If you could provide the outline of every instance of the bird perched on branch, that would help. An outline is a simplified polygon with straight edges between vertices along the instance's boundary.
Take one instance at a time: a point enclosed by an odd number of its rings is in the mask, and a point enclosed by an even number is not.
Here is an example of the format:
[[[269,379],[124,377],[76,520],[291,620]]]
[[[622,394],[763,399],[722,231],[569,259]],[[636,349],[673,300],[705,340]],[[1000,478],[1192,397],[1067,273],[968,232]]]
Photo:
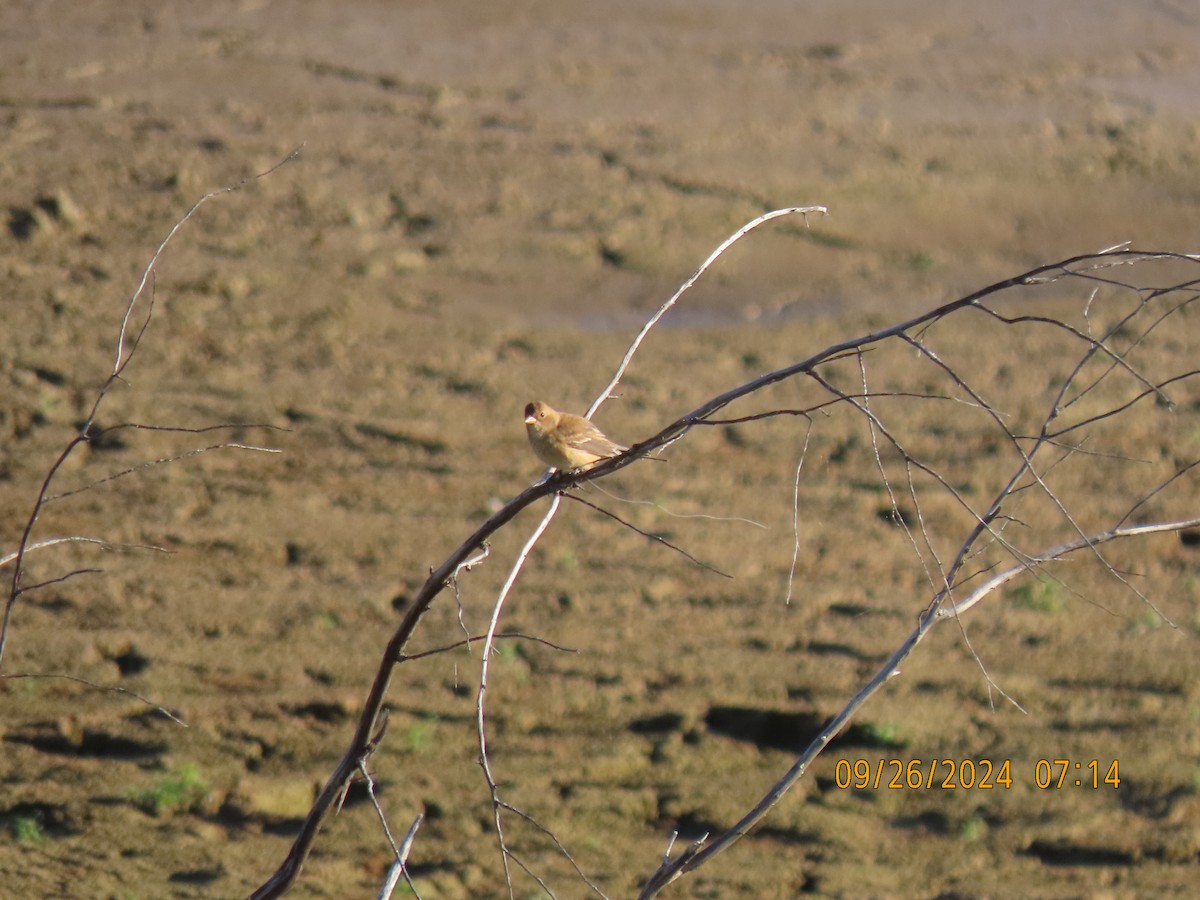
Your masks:
[[[565,472],[589,469],[601,461],[618,455],[627,449],[609,439],[591,422],[581,416],[559,412],[541,401],[533,401],[525,406],[525,423],[530,444],[539,459],[550,466]]]

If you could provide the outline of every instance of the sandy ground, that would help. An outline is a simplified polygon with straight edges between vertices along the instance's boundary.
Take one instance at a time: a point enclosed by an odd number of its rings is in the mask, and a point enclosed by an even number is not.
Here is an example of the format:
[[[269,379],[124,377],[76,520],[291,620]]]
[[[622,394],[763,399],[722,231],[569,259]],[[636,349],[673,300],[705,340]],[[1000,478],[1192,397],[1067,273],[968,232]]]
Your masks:
[[[281,863],[299,819],[344,747],[380,652],[411,592],[478,523],[539,475],[519,420],[533,396],[580,411],[607,380],[637,326],[728,233],[767,208],[821,204],[831,215],[767,226],[726,255],[654,334],[600,423],[619,439],[639,440],[708,397],[822,348],[1045,262],[1118,244],[1193,252],[1200,221],[1200,16],[1189,2],[748,3],[5,3],[0,8],[0,280],[5,305],[0,364],[0,551],[15,549],[41,481],[112,370],[121,313],[156,245],[197,199],[224,186],[181,230],[157,267],[152,323],[98,420],[187,427],[255,423],[201,435],[125,429],[76,453],[56,476],[54,495],[133,471],[48,504],[34,536],[88,535],[131,549],[61,546],[31,555],[25,585],[97,568],[24,594],[15,605],[2,673],[60,673],[133,693],[112,693],[59,677],[0,681],[0,896],[245,896]],[[552,831],[607,896],[633,896],[678,827],[686,839],[728,828],[899,644],[931,597],[929,566],[953,556],[971,516],[919,476],[920,526],[899,457],[876,449],[860,416],[832,415],[705,430],[599,487],[653,506],[584,494],[735,577],[726,580],[574,503],[561,512],[510,599],[504,625],[576,651],[513,640],[494,661],[491,752],[504,798]],[[1013,584],[968,620],[936,631],[759,829],[669,891],[668,896],[1190,896],[1200,870],[1200,620],[1195,545],[1170,535],[1114,551],[1111,560],[1163,614],[1093,565]],[[507,897],[473,727],[479,653],[462,649],[403,665],[391,690],[392,726],[372,766],[394,831],[426,813],[411,857],[421,897]],[[1146,485],[1195,457],[1200,399],[1187,381],[1169,399],[1094,432],[1094,447],[1055,470],[1055,487],[1085,528],[1111,522]],[[955,318],[928,336],[1020,428],[1035,428],[1068,370],[1070,340]],[[970,502],[984,502],[1012,470],[1012,450],[974,408],[880,399],[893,433]],[[374,896],[390,857],[375,814],[360,791],[324,831],[295,891],[299,896]],[[429,612],[415,652],[483,631],[509,562],[536,519],[531,511],[495,539],[491,558]],[[1004,790],[844,788],[847,766],[935,759],[1010,762],[1013,786]],[[562,898],[590,894],[546,834],[510,815],[510,846]],[[898,345],[866,355],[868,377],[885,390],[955,394],[944,377]],[[1191,368],[1198,346],[1194,317],[1183,312],[1135,346],[1156,376]],[[1081,319],[1089,287],[1079,282],[1020,297],[1020,310],[1068,314],[1081,329],[1111,324],[1124,294]],[[1021,547],[1070,534],[1033,496],[1019,500]],[[808,382],[778,386],[736,413],[815,402]],[[1186,516],[1197,492],[1185,477],[1146,511]],[[1038,759],[1081,762],[1059,790],[1038,789]],[[801,543],[791,604],[793,481],[801,457]],[[223,441],[275,448],[280,454],[226,448],[146,467]],[[857,360],[829,367],[842,390],[862,384]],[[894,499],[918,535],[919,556],[890,513]],[[540,896],[536,882],[517,872],[516,896]]]

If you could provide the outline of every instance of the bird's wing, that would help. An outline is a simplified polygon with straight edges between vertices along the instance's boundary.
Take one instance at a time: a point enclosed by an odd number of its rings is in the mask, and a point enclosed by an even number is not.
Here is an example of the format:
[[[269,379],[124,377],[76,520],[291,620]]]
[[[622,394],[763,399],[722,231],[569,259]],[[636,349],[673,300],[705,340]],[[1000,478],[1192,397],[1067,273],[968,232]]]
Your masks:
[[[608,457],[617,455],[627,449],[609,439],[593,424],[585,420],[586,423],[571,431],[567,436],[567,443],[573,448],[602,457]]]

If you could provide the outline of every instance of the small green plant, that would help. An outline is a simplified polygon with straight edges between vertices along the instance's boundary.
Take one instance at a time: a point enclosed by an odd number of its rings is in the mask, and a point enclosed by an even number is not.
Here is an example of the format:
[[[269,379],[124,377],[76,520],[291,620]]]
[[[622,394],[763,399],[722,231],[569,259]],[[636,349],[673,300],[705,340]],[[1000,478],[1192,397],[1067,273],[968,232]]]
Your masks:
[[[1056,582],[1048,580],[1040,580],[1036,582],[1023,584],[1010,591],[1010,595],[1015,603],[1021,607],[1039,612],[1056,613],[1061,612],[1064,607],[1060,585]]]
[[[35,843],[45,839],[45,834],[42,829],[39,817],[31,815],[29,816],[19,816],[11,821],[10,828],[14,839],[19,843]]]
[[[907,262],[908,267],[913,271],[920,272],[925,272],[931,270],[935,264],[934,258],[929,254],[922,252],[916,252],[909,255]]]
[[[514,644],[502,645],[498,643],[493,647],[493,665],[505,672],[505,678],[511,680],[517,684],[526,684],[529,679],[529,670],[528,657],[520,643]]]
[[[899,729],[895,723],[879,723],[869,722],[864,724],[863,728],[868,739],[874,742],[875,746],[885,747],[890,746],[903,746]]]
[[[431,721],[424,721],[411,724],[406,733],[406,745],[409,751],[419,753],[429,748],[433,743],[433,732],[436,724]]]
[[[195,764],[187,763],[163,776],[150,788],[132,791],[126,796],[137,806],[156,816],[171,812],[194,810],[207,799],[211,788],[201,776],[198,768]]]
[[[1128,626],[1131,633],[1138,634],[1157,629],[1162,626],[1164,620],[1154,610],[1147,607],[1131,619]]]
[[[962,823],[960,831],[962,838],[969,842],[974,842],[981,838],[986,831],[986,824],[979,816],[972,816]]]
[[[332,631],[337,630],[343,627],[342,619],[335,612],[329,611],[325,611],[314,616],[313,621],[314,627],[318,630]]]

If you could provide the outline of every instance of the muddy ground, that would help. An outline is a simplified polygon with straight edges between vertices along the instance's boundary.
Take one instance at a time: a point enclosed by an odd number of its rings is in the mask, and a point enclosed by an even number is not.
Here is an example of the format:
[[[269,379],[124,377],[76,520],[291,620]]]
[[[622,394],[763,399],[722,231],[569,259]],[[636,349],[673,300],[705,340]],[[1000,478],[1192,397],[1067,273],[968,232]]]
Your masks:
[[[34,535],[102,538],[32,552],[8,633],[0,693],[0,897],[230,897],[247,895],[281,863],[300,818],[345,746],[381,650],[412,592],[478,523],[540,475],[519,418],[532,397],[581,411],[606,382],[639,324],[728,233],[767,208],[821,203],[831,215],[766,225],[724,257],[648,340],[599,424],[621,440],[639,441],[709,397],[824,348],[1045,262],[1118,244],[1192,252],[1200,222],[1200,18],[1187,2],[847,3],[522,3],[9,3],[0,7],[0,266],[0,551],[15,550],[42,480],[112,371],[125,306],[156,246],[197,199],[223,186],[180,231],[156,268],[150,326],[98,413],[98,425],[240,426],[201,433],[120,429],[78,449],[58,472]],[[1015,328],[968,311],[922,337],[1003,415],[994,420],[944,371],[897,342],[821,370],[843,392],[893,392],[872,407],[892,436],[945,481],[920,472],[849,408],[703,430],[582,494],[732,577],[718,575],[575,502],[564,505],[507,602],[501,628],[546,640],[507,639],[494,660],[488,701],[491,761],[504,799],[549,829],[608,897],[634,896],[677,828],[686,840],[730,827],[899,645],[933,595],[932,583],[1020,459],[1002,430],[1035,434],[1084,346],[1062,329]],[[1170,534],[1111,546],[1112,577],[1092,554],[1015,580],[961,620],[938,627],[756,831],[666,892],[669,897],[1188,896],[1200,877],[1200,561],[1194,541]],[[461,648],[401,665],[390,693],[390,729],[371,765],[394,832],[425,812],[410,860],[421,897],[507,897],[473,725],[480,652]],[[1189,381],[1076,433],[1082,451],[1041,450],[1051,492],[1025,487],[1008,506],[1004,538],[1025,554],[1116,523],[1135,500],[1197,456],[1199,392]],[[322,832],[296,896],[375,896],[390,855],[370,802],[358,791]],[[442,647],[485,630],[495,596],[541,506],[495,537],[490,558],[434,604],[411,651]],[[900,789],[843,786],[847,767],[936,759],[1009,765],[1010,786]],[[1186,308],[1151,330],[1159,306],[1112,336],[1151,381],[1191,369],[1200,335]],[[1006,311],[1064,316],[1082,333],[1114,326],[1133,294],[1072,280],[1014,295]],[[590,892],[545,833],[511,813],[503,820],[513,853],[561,898]],[[1107,379],[1069,409],[1078,422],[1139,392],[1132,371],[1093,362],[1069,386]],[[793,379],[726,411],[728,416],[807,407],[831,396],[809,379]],[[1131,522],[1193,515],[1196,482],[1185,475],[1138,509]],[[1054,758],[1081,764],[1054,790],[1037,787]],[[1012,562],[1000,541],[990,541],[966,572]],[[1178,273],[1136,269],[1119,276],[1159,286]],[[515,895],[540,896],[539,884],[514,865]],[[793,536],[794,484],[800,462],[798,551]]]

